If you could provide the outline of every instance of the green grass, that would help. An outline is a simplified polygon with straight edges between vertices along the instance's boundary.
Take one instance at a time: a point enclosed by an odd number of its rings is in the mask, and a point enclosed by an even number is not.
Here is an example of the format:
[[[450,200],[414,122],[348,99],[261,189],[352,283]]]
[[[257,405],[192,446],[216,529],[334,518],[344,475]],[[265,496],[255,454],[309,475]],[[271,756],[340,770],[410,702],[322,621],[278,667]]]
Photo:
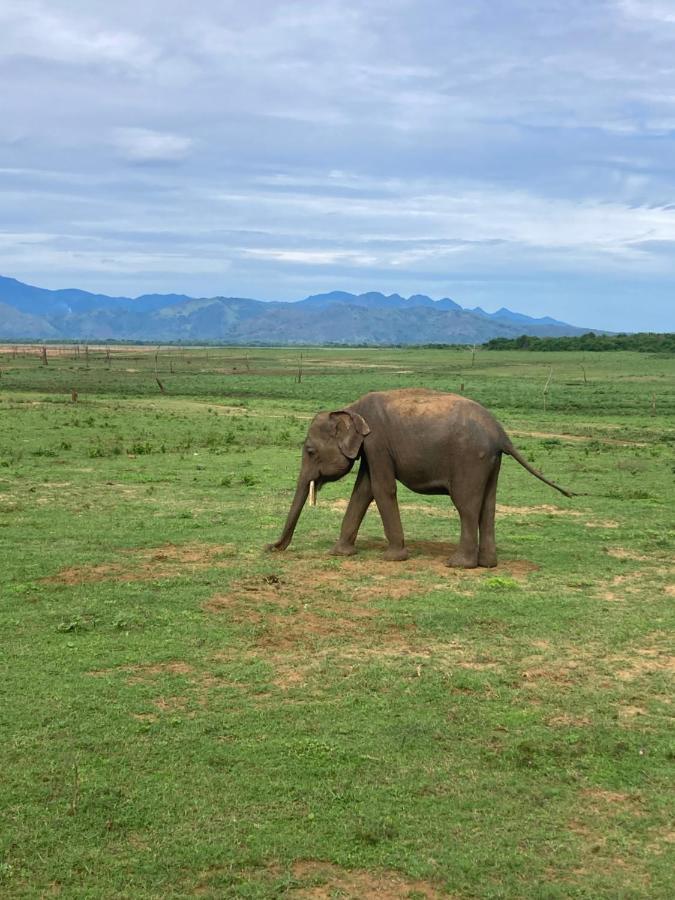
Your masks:
[[[0,768],[0,895],[121,898],[371,896],[486,898],[671,898],[675,889],[667,855],[672,841],[672,635],[675,366],[672,358],[644,354],[484,352],[444,350],[303,350],[302,382],[297,381],[299,350],[161,350],[155,370],[154,349],[90,350],[89,360],[50,348],[48,366],[22,348],[15,357],[10,349],[0,356]],[[449,501],[400,491],[403,524],[413,557],[404,564],[384,564],[382,528],[375,510],[366,516],[356,558],[328,557],[354,477],[325,487],[316,510],[305,510],[290,550],[270,557],[261,548],[278,535],[292,495],[307,418],[320,408],[338,408],[370,389],[419,385],[466,393],[494,410],[523,452],[551,478],[583,495],[564,499],[506,459],[500,479],[497,570],[458,573],[442,566],[459,529]],[[543,389],[553,366],[545,410]]]

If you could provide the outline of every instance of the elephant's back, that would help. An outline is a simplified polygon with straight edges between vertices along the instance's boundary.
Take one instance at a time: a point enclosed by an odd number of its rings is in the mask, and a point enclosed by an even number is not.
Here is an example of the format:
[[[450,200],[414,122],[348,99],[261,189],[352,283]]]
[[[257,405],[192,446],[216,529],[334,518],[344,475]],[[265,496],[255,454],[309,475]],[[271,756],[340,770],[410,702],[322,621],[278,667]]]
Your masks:
[[[432,422],[447,423],[456,426],[463,424],[467,426],[478,425],[485,430],[496,434],[502,432],[501,426],[492,413],[479,403],[459,394],[453,394],[442,391],[433,391],[427,388],[400,388],[392,391],[374,391],[357,401],[359,406],[369,407],[374,411],[381,411],[390,421],[398,420],[402,423],[407,421],[427,425]]]

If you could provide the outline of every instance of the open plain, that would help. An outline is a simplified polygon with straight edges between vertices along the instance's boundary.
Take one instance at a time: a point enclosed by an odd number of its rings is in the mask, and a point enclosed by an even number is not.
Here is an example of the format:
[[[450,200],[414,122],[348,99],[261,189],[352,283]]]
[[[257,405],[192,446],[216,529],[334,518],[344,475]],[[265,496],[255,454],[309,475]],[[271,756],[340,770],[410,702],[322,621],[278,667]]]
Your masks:
[[[7,347],[0,349],[0,767],[0,894],[13,897],[462,898],[672,898],[672,734],[674,551],[673,526],[675,359],[661,354],[488,352],[465,349],[303,349],[95,347]],[[457,517],[448,498],[398,493],[411,560],[386,564],[381,523],[374,507],[366,516],[354,558],[329,557],[355,475],[322,489],[315,509],[306,508],[288,552],[269,555],[261,549],[279,534],[294,488],[306,423],[318,409],[338,409],[367,391],[409,385],[461,392],[490,408],[534,466],[581,496],[567,500],[505,458],[498,496],[498,568],[455,571],[442,565],[457,537]]]

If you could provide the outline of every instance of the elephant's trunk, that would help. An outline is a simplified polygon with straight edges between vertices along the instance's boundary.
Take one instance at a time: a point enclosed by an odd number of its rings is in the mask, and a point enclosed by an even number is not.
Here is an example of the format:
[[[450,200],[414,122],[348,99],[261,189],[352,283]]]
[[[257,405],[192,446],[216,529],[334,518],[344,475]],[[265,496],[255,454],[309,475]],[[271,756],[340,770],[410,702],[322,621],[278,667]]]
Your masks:
[[[281,536],[274,544],[270,545],[270,549],[285,550],[291,542],[297,523],[309,493],[310,497],[310,502],[315,501],[315,484],[314,480],[310,480],[301,473],[297,485],[295,495],[292,502]]]

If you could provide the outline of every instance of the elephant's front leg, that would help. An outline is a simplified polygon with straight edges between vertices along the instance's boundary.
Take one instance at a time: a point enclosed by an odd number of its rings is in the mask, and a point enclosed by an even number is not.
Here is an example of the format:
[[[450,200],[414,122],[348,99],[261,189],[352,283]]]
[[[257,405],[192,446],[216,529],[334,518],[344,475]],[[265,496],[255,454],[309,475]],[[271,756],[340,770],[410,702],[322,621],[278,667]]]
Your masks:
[[[339,539],[330,551],[334,555],[351,555],[356,552],[355,543],[359,528],[367,510],[373,499],[373,494],[371,482],[366,462],[362,460],[352,494],[343,520]]]
[[[383,556],[384,560],[395,561],[401,561],[408,558],[408,552],[404,544],[404,538],[397,498],[396,478],[392,468],[372,475],[374,498],[381,516],[386,537],[389,545]]]

